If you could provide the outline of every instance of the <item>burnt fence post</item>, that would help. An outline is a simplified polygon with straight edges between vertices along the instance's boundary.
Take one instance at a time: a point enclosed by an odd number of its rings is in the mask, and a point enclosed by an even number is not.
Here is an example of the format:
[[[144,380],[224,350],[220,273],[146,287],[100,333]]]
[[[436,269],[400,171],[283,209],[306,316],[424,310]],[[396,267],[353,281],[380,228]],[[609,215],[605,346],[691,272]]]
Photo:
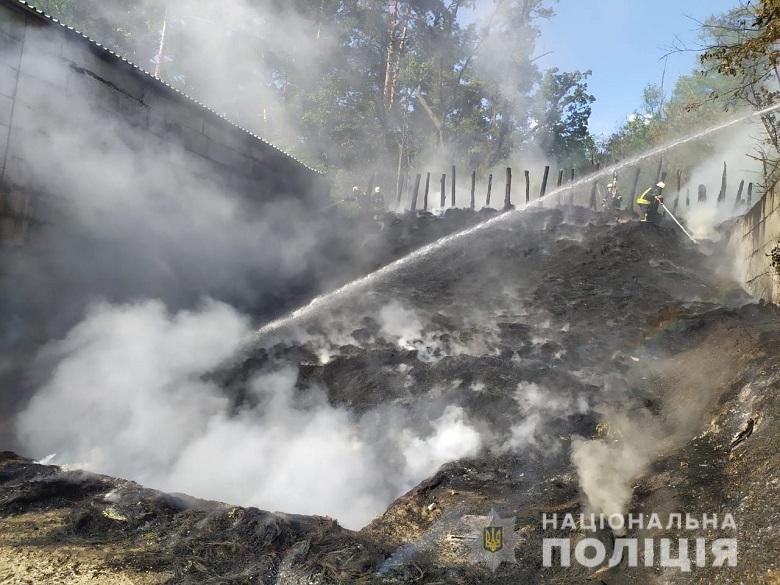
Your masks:
[[[427,212],[429,203],[429,197],[430,183],[431,173],[427,171],[424,193],[424,210]]]
[[[744,188],[745,184],[745,180],[743,178],[740,182],[735,202],[735,208],[737,208],[743,204],[742,195]]]
[[[506,183],[504,205],[504,210],[511,208],[511,192],[512,176],[512,172],[511,167],[506,167]]]
[[[452,165],[451,170],[451,207],[454,208],[456,207],[456,169],[455,165]]]
[[[471,178],[470,201],[470,207],[473,211],[475,208],[475,199],[476,177],[476,169],[472,173]]]
[[[525,184],[525,199],[526,203],[530,203],[530,174],[529,170],[524,170]]]
[[[544,169],[543,177],[540,192],[540,199],[544,198],[546,192],[549,174],[550,168],[549,166],[545,166]]]
[[[401,209],[401,203],[403,191],[405,184],[405,176],[401,175],[399,180],[397,192],[396,209]]]
[[[421,178],[421,173],[417,173],[415,179],[415,184],[410,209],[414,212],[417,207],[417,203]]]
[[[635,202],[638,195],[637,191],[639,183],[641,172],[641,167],[636,167],[635,174],[630,195],[631,204],[629,209],[634,213],[635,206]]]
[[[719,205],[723,200],[724,202],[726,198],[727,184],[727,164],[725,161],[723,164],[723,170],[720,190],[718,196],[717,200]]]

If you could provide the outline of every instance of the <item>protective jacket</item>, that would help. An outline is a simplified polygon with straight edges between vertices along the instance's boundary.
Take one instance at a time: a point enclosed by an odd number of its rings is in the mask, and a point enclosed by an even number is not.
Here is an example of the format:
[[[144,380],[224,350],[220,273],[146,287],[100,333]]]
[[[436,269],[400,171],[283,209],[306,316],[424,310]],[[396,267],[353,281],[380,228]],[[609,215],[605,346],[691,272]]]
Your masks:
[[[660,204],[657,197],[661,196],[663,189],[656,185],[647,189],[636,199],[636,203],[640,206],[641,212],[641,222],[658,223],[661,217],[658,211]]]

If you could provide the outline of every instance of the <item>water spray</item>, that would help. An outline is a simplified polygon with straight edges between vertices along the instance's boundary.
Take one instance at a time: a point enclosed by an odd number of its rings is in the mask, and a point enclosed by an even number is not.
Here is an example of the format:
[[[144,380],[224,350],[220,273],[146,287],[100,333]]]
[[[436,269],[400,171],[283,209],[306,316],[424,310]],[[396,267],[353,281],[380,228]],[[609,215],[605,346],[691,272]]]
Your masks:
[[[331,304],[344,295],[356,292],[383,278],[395,273],[404,267],[424,258],[433,252],[445,247],[449,244],[512,218],[534,204],[540,204],[547,198],[589,183],[599,178],[616,172],[623,168],[634,165],[646,159],[661,155],[667,151],[692,141],[702,138],[758,116],[780,109],[780,103],[747,114],[657,147],[642,154],[607,167],[570,184],[554,189],[542,198],[484,221],[464,230],[448,235],[422,247],[401,258],[394,261],[375,271],[348,283],[330,292],[317,297],[310,302],[285,316],[270,322],[256,331],[254,338],[258,340],[287,326]],[[671,214],[669,214],[692,241],[696,241]]]
[[[694,244],[698,244],[697,240],[693,237],[671,212],[668,208],[664,203],[660,203],[660,205],[666,212],[669,216],[685,234]]]

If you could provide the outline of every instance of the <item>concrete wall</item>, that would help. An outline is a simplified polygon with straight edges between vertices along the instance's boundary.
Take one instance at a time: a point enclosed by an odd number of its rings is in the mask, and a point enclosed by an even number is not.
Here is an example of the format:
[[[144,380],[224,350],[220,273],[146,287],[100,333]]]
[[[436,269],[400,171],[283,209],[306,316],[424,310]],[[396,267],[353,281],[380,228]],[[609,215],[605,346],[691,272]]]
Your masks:
[[[738,259],[741,260],[744,280],[747,289],[755,296],[774,303],[780,303],[780,279],[777,271],[771,265],[771,259],[768,255],[774,247],[780,243],[780,196],[776,197],[776,188],[768,191],[747,213],[738,219],[731,237],[731,242],[735,249]]]
[[[52,131],[51,124],[68,124],[72,109],[86,107],[111,119],[120,119],[142,134],[144,143],[166,148],[183,148],[204,164],[190,165],[222,187],[261,204],[281,197],[313,199],[318,206],[328,194],[322,176],[264,141],[239,128],[77,33],[31,11],[15,0],[0,0],[0,241],[22,241],[28,229],[39,220],[48,221],[46,199],[57,194],[42,192],[33,179],[46,171],[36,166],[34,141],[45,141]]]

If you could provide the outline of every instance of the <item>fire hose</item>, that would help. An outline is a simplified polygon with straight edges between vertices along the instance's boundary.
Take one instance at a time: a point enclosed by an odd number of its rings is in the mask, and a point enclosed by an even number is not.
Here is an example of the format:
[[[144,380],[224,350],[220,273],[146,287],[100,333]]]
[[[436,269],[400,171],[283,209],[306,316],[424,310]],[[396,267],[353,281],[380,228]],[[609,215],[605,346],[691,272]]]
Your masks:
[[[677,219],[666,206],[663,202],[660,202],[660,206],[664,209],[669,216],[683,232],[694,244],[699,244],[695,239],[685,228]]]

